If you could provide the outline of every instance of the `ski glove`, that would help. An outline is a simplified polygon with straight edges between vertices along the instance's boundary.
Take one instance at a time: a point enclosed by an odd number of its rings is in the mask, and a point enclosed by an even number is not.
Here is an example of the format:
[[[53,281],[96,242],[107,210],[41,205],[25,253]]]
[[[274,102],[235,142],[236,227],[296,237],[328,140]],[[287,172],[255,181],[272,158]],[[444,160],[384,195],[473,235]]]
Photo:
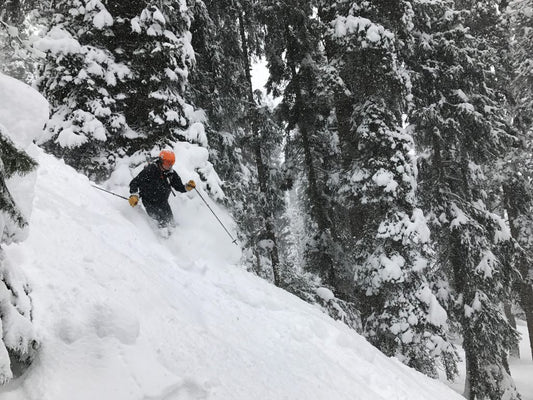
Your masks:
[[[135,207],[138,204],[139,198],[137,195],[130,195],[129,199],[128,200],[131,207]]]
[[[187,191],[189,191],[195,188],[196,186],[195,182],[193,181],[195,180],[190,180],[186,183],[185,187]]]

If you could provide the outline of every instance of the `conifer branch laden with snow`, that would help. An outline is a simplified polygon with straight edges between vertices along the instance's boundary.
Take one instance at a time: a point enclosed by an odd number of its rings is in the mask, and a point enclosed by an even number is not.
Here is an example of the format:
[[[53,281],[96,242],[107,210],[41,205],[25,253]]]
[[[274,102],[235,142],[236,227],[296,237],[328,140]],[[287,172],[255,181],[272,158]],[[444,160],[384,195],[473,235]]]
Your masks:
[[[30,290],[25,278],[10,261],[5,258],[3,250],[0,245],[0,329],[2,340],[0,344],[0,384],[3,384],[13,378],[13,363],[27,367],[31,362],[39,346],[32,324],[32,302],[29,296]],[[1,244],[7,244],[24,240],[27,233],[28,223],[25,217],[17,206],[11,195],[6,181],[16,175],[25,175],[36,167],[36,163],[24,152],[16,148],[7,135],[6,129],[0,125],[0,218]]]

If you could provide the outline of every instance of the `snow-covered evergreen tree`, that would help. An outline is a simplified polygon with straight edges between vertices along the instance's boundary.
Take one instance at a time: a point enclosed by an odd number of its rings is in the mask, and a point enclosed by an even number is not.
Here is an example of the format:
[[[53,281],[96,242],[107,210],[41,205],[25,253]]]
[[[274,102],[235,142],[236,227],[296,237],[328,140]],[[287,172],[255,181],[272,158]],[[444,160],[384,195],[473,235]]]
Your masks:
[[[335,159],[336,149],[328,128],[331,112],[330,99],[323,95],[327,86],[322,83],[326,65],[324,52],[321,48],[321,32],[323,28],[318,19],[314,18],[316,2],[300,1],[295,0],[282,3],[264,2],[260,11],[261,19],[267,27],[267,35],[265,39],[265,49],[270,75],[267,86],[274,97],[283,94],[283,100],[279,107],[279,114],[285,123],[288,133],[285,166],[287,183],[297,183],[301,185],[301,203],[305,211],[305,269],[320,276],[324,283],[333,288],[340,279],[336,275],[338,252],[334,244],[335,228],[329,214],[328,186],[329,170],[328,163]]]
[[[504,220],[486,207],[487,192],[490,182],[485,173],[511,140],[502,109],[486,76],[491,68],[483,62],[488,43],[480,36],[471,35],[469,27],[476,22],[475,10],[457,9],[452,1],[413,3],[412,31],[416,40],[411,53],[404,53],[405,61],[412,74],[412,108],[408,118],[413,125],[419,153],[419,193],[425,209],[431,213],[430,227],[436,244],[438,265],[447,274],[452,290],[450,297],[454,318],[460,324],[466,356],[467,372],[466,397],[470,399],[499,398],[519,399],[507,367],[507,352],[516,340],[516,334],[503,314],[502,302],[509,297],[510,285],[516,272],[509,263],[510,235]]]
[[[19,77],[24,74],[24,66],[17,57],[17,45],[18,30],[16,26],[20,24],[18,13],[15,13],[19,8],[18,4],[12,1],[8,1],[1,5],[0,6],[0,72],[16,77]]]
[[[37,43],[37,47],[46,53],[46,60],[40,72],[38,86],[51,104],[51,117],[41,144],[56,155],[64,158],[66,162],[98,179],[105,178],[113,168],[117,157],[140,150],[148,150],[178,140],[184,140],[207,145],[203,124],[203,113],[197,113],[184,97],[189,69],[194,61],[189,29],[190,13],[187,5],[170,1],[132,2],[102,2],[98,0],[61,0],[56,3],[47,35]]]
[[[1,335],[0,346],[0,384],[3,384],[13,378],[14,363],[18,365],[17,370],[24,370],[31,362],[38,348],[38,344],[32,324],[32,304],[29,295],[30,289],[24,277],[10,261],[6,259],[2,248],[0,246],[0,331]],[[0,244],[7,244],[20,241],[26,237],[28,224],[27,220],[15,202],[8,188],[8,179],[18,176],[17,180],[35,168],[36,164],[26,153],[18,149],[9,138],[7,129],[0,124]]]
[[[33,53],[28,39],[30,35],[29,28],[36,29],[38,24],[36,16],[40,15],[37,10],[41,7],[38,2],[34,0],[4,0],[0,6],[0,72],[24,81],[30,81],[35,68],[35,64],[32,59]]]
[[[112,35],[110,28],[114,20],[102,3],[64,0],[57,3],[48,32],[45,37],[37,43],[37,47],[47,55],[45,61],[40,69],[37,86],[51,104],[51,115],[46,127],[46,133],[40,141],[43,146],[57,156],[64,158],[67,163],[96,177],[102,178],[112,168],[115,136],[126,136],[128,129],[123,112],[117,101],[116,83],[133,75],[127,66],[116,61],[112,51],[102,46],[102,36]]]
[[[533,246],[533,184],[530,176],[523,174],[521,170],[522,163],[510,161],[506,166],[506,179],[502,182],[503,194],[503,206],[507,213],[511,233],[513,238],[518,243],[515,247],[515,264],[520,273],[520,279],[518,283],[518,302],[524,311],[529,333],[530,352],[533,354],[533,286],[532,282]],[[518,151],[518,155],[521,155],[522,151]]]
[[[509,32],[506,37],[511,43],[510,50],[506,52],[509,58],[512,68],[510,89],[513,95],[514,105],[512,109],[514,125],[518,132],[519,140],[513,151],[508,152],[504,160],[501,174],[505,200],[505,206],[508,216],[512,234],[519,244],[518,249],[517,264],[521,274],[520,291],[520,303],[525,313],[528,326],[531,353],[533,354],[533,252],[533,222],[532,218],[533,194],[533,72],[531,67],[533,63],[533,2],[529,0],[512,1],[508,8],[507,13]]]
[[[515,124],[521,131],[526,132],[532,135],[533,125],[533,47],[533,2],[530,0],[513,0],[509,7],[509,14],[512,42],[511,42],[513,70],[515,72],[514,79],[512,86],[516,103],[515,116]],[[531,135],[529,139],[531,142]]]
[[[264,102],[260,93],[254,96],[252,91],[251,70],[252,58],[258,54],[257,39],[260,35],[261,27],[255,17],[252,3],[247,1],[207,1],[204,8],[201,3],[197,3],[194,21],[192,28],[194,45],[197,53],[198,64],[192,75],[191,88],[197,103],[208,111],[212,154],[216,166],[229,184],[226,192],[230,206],[241,230],[246,264],[259,274],[273,280],[276,284],[280,284],[280,264],[278,246],[276,238],[276,219],[283,210],[282,196],[276,181],[276,171],[280,166],[276,157],[281,147],[281,131],[274,121],[268,106]]]
[[[358,295],[365,333],[371,342],[388,355],[397,356],[406,363],[431,376],[437,376],[436,362],[441,355],[450,373],[454,373],[454,365],[446,361],[453,359],[454,351],[447,338],[447,314],[434,293],[436,277],[432,262],[429,232],[423,211],[418,207],[416,198],[417,174],[414,158],[415,150],[410,131],[402,129],[402,114],[409,82],[405,77],[397,58],[399,39],[391,29],[402,21],[404,3],[377,5],[366,2],[338,3],[335,7],[323,8],[324,16],[331,18],[328,45],[329,62],[338,75],[336,93],[336,112],[342,163],[335,185],[340,213],[337,229],[343,229],[341,244],[349,254],[346,266],[355,277],[352,288]],[[390,29],[375,21],[386,23]]]
[[[203,112],[197,113],[185,97],[190,67],[194,64],[194,53],[191,43],[190,25],[192,13],[186,3],[166,0],[156,1],[125,3],[117,1],[108,6],[110,12],[115,16],[114,35],[110,43],[118,61],[128,66],[133,75],[133,81],[117,84],[123,93],[127,93],[124,102],[126,122],[141,136],[141,146],[146,149],[169,141],[184,140],[206,146],[207,142],[202,122],[204,119]]]

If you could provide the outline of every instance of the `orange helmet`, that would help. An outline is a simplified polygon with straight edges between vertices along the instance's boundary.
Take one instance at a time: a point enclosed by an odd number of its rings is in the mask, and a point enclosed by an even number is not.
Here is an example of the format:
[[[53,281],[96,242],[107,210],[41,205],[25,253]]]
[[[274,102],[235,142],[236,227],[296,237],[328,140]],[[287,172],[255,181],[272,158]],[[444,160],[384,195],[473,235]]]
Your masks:
[[[174,164],[175,162],[175,153],[170,150],[162,150],[159,155],[159,157],[161,164],[162,168],[166,170],[170,170]]]

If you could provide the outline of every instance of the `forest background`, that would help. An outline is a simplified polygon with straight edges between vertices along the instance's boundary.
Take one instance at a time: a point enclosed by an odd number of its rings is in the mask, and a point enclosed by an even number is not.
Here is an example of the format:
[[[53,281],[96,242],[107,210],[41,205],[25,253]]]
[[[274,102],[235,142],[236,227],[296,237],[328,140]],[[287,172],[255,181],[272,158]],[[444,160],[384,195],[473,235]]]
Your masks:
[[[196,170],[213,197],[224,203],[234,217],[243,253],[243,262],[249,270],[307,301],[320,304],[330,315],[361,333],[381,351],[434,378],[442,368],[451,380],[457,373],[457,343],[464,347],[467,370],[466,398],[519,399],[508,368],[508,356],[517,356],[516,316],[526,320],[533,345],[531,136],[533,132],[533,2],[529,0],[354,1],[244,0],[132,0],[57,0],[53,1],[7,0],[0,7],[0,71],[32,85],[50,102],[50,117],[37,144],[98,183],[111,187],[120,171],[135,169],[164,149],[187,143],[206,149],[210,161]],[[3,184],[5,178],[31,171],[36,163],[6,137],[1,126],[3,243],[22,239],[28,223]],[[267,92],[253,90],[251,68],[262,59],[268,67]],[[4,340],[5,350],[25,358],[30,352],[31,340],[23,347]],[[5,290],[13,288],[4,273]]]

